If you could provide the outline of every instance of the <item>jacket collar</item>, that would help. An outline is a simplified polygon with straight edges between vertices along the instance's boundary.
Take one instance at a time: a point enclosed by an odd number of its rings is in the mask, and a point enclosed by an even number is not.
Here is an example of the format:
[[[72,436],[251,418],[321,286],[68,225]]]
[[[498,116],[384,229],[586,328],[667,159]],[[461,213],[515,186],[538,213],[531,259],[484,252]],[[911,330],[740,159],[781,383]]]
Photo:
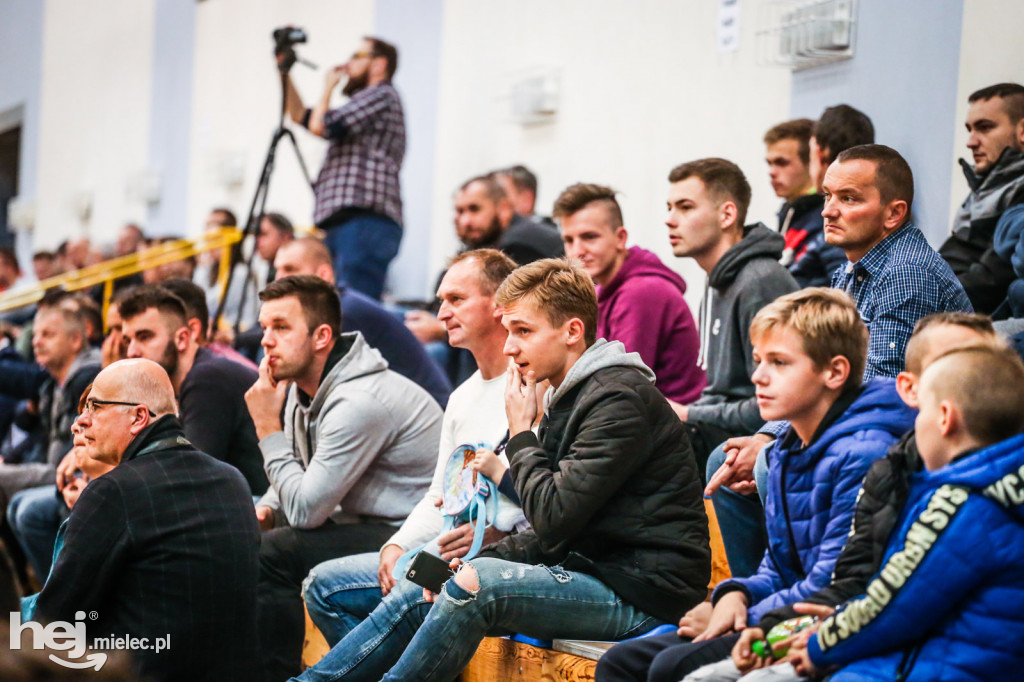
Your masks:
[[[122,463],[140,456],[163,450],[171,450],[186,447],[193,448],[192,444],[185,438],[182,423],[173,415],[165,415],[141,431],[131,442],[121,457]]]

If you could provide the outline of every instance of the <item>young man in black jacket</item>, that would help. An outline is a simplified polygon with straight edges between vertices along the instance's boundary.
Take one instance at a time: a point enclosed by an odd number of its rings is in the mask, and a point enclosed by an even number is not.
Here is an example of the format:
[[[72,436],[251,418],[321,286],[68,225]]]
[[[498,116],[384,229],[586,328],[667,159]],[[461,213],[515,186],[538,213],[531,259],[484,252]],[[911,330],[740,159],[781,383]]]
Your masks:
[[[505,280],[495,296],[503,309],[502,323],[510,332],[504,351],[512,360],[507,376],[506,407],[511,437],[506,448],[515,486],[531,529],[506,538],[466,564],[435,598],[402,580],[375,611],[300,680],[452,680],[463,669],[487,634],[518,632],[534,637],[615,640],[639,635],[663,622],[671,622],[704,598],[711,568],[708,535],[695,461],[682,425],[653,382],[653,374],[618,342],[596,341],[597,297],[588,274],[562,260],[547,259],[519,268]],[[536,383],[546,380],[552,384],[544,398],[546,410],[536,435],[530,428],[537,414]]]

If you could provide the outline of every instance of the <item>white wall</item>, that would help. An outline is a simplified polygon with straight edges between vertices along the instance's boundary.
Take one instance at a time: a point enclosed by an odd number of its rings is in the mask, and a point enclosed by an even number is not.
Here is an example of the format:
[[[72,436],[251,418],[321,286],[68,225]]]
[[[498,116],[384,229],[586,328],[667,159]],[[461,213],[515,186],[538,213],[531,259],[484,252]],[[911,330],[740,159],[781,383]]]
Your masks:
[[[970,189],[956,159],[962,157],[972,161],[966,146],[967,134],[964,124],[967,113],[969,95],[980,88],[1000,82],[1014,82],[1024,84],[1024,62],[1021,51],[1021,38],[1024,34],[1024,5],[1018,0],[967,0],[964,4],[956,118],[954,156],[950,161],[952,176],[950,203],[950,221]]]
[[[773,222],[778,200],[771,191],[764,165],[762,135],[768,127],[787,118],[789,107],[789,73],[786,69],[755,66],[753,32],[758,1],[743,0],[740,51],[723,55],[716,52],[717,2],[594,0],[522,1],[514,3],[482,3],[471,0],[447,0],[444,14],[434,192],[433,239],[430,257],[435,273],[457,248],[451,217],[451,193],[465,178],[497,167],[520,161],[535,170],[540,180],[538,212],[547,213],[561,189],[577,181],[606,183],[620,191],[625,220],[632,242],[653,250],[688,279],[690,305],[695,306],[703,290],[704,275],[691,260],[673,259],[663,223],[668,171],[678,163],[706,156],[722,156],[738,163],[750,179],[754,196],[749,218]],[[536,67],[558,69],[561,77],[561,105],[556,122],[526,127],[510,120],[509,87],[523,74]]]
[[[34,241],[36,248],[51,248],[72,235],[89,234],[100,241],[110,240],[114,232],[127,220],[142,220],[145,216],[144,204],[127,200],[125,189],[130,177],[147,167],[152,45],[153,0],[47,0],[45,9],[42,71],[37,198],[38,212]],[[81,222],[74,208],[79,201],[92,204],[91,219]]]
[[[189,172],[188,234],[201,232],[208,211],[216,205],[232,207],[241,222],[246,218],[265,155],[278,122],[281,103],[280,82],[273,55],[272,30],[290,24],[305,29],[310,42],[296,46],[299,55],[320,67],[317,72],[296,63],[291,74],[308,107],[321,96],[326,68],[345,61],[358,47],[360,37],[371,32],[373,21],[373,0],[346,0],[340,3],[321,0],[262,1],[242,0],[217,0],[200,3],[197,10],[196,44]],[[299,225],[310,225],[313,203],[312,192],[305,183],[291,144],[284,140],[279,146],[266,209],[282,212]],[[293,125],[305,162],[314,180],[321,165],[326,143]],[[224,168],[239,164],[245,173],[241,184],[226,185]]]

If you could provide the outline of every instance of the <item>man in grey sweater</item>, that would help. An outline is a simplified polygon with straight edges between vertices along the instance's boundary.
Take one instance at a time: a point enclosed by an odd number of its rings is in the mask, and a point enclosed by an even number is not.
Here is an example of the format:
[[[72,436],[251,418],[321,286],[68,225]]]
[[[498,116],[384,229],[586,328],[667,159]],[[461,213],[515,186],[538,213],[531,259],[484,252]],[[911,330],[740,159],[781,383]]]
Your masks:
[[[765,422],[760,418],[751,378],[754,368],[749,332],[750,322],[758,311],[776,298],[799,288],[795,280],[779,262],[784,246],[783,237],[760,224],[743,227],[751,195],[750,187],[741,170],[734,164],[724,159],[708,158],[682,164],[671,170],[667,221],[670,242],[676,257],[692,257],[709,276],[700,311],[701,349],[698,362],[707,372],[707,385],[699,399],[689,406],[674,405],[679,418],[687,423],[699,470],[703,474],[709,453],[727,438],[754,432]]]
[[[300,585],[312,567],[326,559],[376,550],[393,534],[428,487],[434,467],[442,420],[442,410],[424,389],[387,368],[387,362],[357,333],[342,334],[339,296],[330,284],[310,275],[279,278],[260,293],[264,354],[257,381],[246,394],[271,488],[255,507],[263,532],[259,601],[261,648],[268,679],[284,679],[298,673],[304,629]]]

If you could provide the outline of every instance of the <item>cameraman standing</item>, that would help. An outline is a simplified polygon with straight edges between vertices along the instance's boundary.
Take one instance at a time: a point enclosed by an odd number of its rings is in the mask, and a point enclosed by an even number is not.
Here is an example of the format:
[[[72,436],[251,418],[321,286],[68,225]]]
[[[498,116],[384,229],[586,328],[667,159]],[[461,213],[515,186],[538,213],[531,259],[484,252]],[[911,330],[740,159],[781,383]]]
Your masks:
[[[330,249],[337,281],[376,299],[380,300],[389,263],[397,254],[402,234],[402,215],[399,176],[406,145],[404,115],[399,95],[390,82],[397,67],[397,49],[380,39],[367,37],[347,63],[332,68],[327,74],[323,94],[312,109],[306,108],[289,76],[286,83],[286,105],[290,119],[331,142],[315,185],[314,223],[327,233],[326,243]],[[344,76],[348,76],[341,93],[351,99],[344,105],[330,110],[331,93]]]

